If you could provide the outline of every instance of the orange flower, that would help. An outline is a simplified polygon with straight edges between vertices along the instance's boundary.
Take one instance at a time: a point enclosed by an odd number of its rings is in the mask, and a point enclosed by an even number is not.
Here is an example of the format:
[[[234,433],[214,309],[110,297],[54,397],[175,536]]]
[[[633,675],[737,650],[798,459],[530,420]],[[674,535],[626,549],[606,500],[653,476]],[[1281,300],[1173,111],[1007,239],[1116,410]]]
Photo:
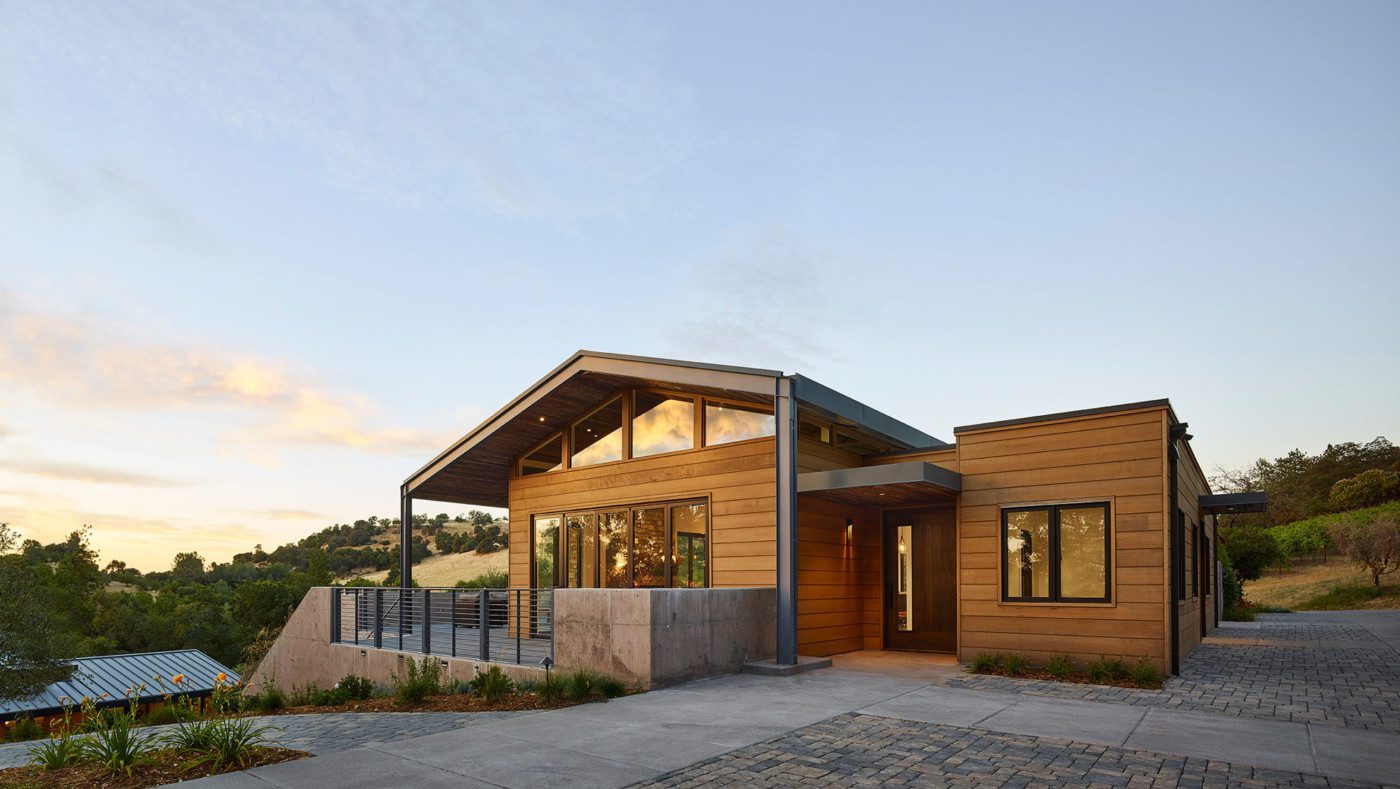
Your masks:
[[[226,681],[227,677],[226,673],[221,672],[216,675],[216,682],[222,683]]]
[[[98,700],[105,699],[109,697],[109,693],[102,693],[98,698]]]
[[[179,685],[183,683],[184,677],[182,673],[176,673],[171,679],[174,684]]]

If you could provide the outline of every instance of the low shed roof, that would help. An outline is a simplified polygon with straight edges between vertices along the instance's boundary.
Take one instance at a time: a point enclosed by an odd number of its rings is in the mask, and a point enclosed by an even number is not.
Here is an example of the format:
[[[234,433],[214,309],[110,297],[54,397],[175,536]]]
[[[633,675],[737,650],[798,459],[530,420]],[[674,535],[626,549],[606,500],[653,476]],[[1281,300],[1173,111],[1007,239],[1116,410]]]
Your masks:
[[[224,673],[228,682],[239,682],[239,675],[201,651],[189,650],[111,655],[77,658],[69,662],[77,667],[69,680],[53,684],[36,695],[26,698],[0,702],[0,720],[9,720],[22,715],[38,716],[62,713],[65,696],[70,706],[77,706],[84,698],[101,699],[99,706],[110,706],[127,702],[128,690],[146,686],[138,701],[143,702],[159,700],[164,692],[155,678],[160,675],[170,690],[176,690],[170,679],[179,673],[184,676],[178,690],[184,693],[202,695],[212,692],[218,674]]]

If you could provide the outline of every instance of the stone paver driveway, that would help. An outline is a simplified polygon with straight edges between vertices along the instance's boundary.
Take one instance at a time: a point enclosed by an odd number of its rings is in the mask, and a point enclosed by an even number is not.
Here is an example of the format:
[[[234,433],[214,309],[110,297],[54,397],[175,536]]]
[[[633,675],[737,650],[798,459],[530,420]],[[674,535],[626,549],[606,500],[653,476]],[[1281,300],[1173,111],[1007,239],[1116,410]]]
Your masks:
[[[1181,676],[1169,678],[1160,692],[968,675],[950,679],[950,686],[991,691],[1196,711],[1235,716],[1361,728],[1400,734],[1400,653],[1366,627],[1352,623],[1347,613],[1260,615],[1258,623],[1220,627],[1182,663]]]

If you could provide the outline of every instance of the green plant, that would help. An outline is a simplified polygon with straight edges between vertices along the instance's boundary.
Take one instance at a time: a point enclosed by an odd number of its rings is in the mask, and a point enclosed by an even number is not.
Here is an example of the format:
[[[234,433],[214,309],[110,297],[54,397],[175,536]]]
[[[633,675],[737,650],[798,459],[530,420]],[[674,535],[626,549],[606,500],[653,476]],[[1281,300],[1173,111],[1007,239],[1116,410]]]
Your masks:
[[[217,722],[213,720],[205,720],[186,723],[182,723],[160,737],[159,742],[164,746],[181,750],[196,751],[207,751],[213,746],[213,728]]]
[[[1161,686],[1162,680],[1161,674],[1146,656],[1141,656],[1130,669],[1131,678],[1137,687],[1148,688],[1156,688]]]
[[[483,573],[471,579],[457,582],[456,588],[471,589],[479,589],[483,588],[498,589],[509,587],[509,574],[507,570],[500,570]]]
[[[344,692],[348,699],[361,700],[366,700],[372,697],[376,690],[374,682],[370,679],[352,674],[348,674],[335,686]]]
[[[1341,520],[1331,523],[1329,527],[1332,538],[1349,561],[1367,570],[1371,575],[1374,587],[1379,590],[1381,576],[1400,569],[1400,531],[1395,520],[1387,516],[1380,516],[1369,522],[1363,523]]]
[[[995,673],[1000,666],[1001,656],[997,653],[980,652],[976,654],[971,662],[971,668],[974,673]]]
[[[226,674],[220,672],[215,678],[214,686],[208,701],[209,709],[215,713],[223,714],[238,711],[242,705],[243,687],[241,682],[229,682]]]
[[[253,720],[246,718],[234,719],[220,719],[210,723],[207,743],[201,755],[187,763],[186,769],[207,764],[211,773],[216,773],[229,766],[246,767],[254,755],[255,749],[269,745],[266,734],[273,729],[269,726],[255,724]]]
[[[1373,467],[1354,476],[1342,479],[1334,483],[1329,493],[1329,503],[1335,510],[1348,510],[1373,506],[1395,499],[1400,499],[1400,472]]]
[[[417,704],[430,696],[441,692],[441,672],[440,665],[436,659],[426,656],[417,661],[409,655],[406,659],[406,672],[402,675],[396,672],[392,676],[395,698],[401,704]]]
[[[1057,653],[1051,655],[1045,662],[1043,667],[1046,673],[1056,679],[1063,680],[1072,676],[1075,670],[1072,662],[1067,655]]]
[[[299,688],[294,687],[288,698],[288,705],[293,706],[335,706],[345,703],[349,698],[348,693],[339,687],[328,689],[322,689],[313,683],[309,683]]]
[[[67,733],[65,733],[58,738],[37,743],[29,748],[30,764],[46,771],[58,770],[78,762],[82,756],[82,740]]]
[[[287,705],[287,695],[275,685],[269,684],[263,691],[247,699],[252,708],[263,714],[267,714],[281,709]]]
[[[1279,563],[1285,558],[1273,534],[1267,529],[1255,526],[1242,526],[1220,528],[1220,538],[1229,552],[1235,571],[1244,581],[1260,579],[1269,566]]]
[[[603,677],[597,672],[585,669],[568,672],[561,672],[560,677],[563,681],[565,696],[571,699],[580,700],[588,698],[596,693],[600,694],[598,686]]]
[[[30,716],[24,716],[16,719],[14,726],[7,741],[17,742],[37,740],[45,736],[42,729]]]
[[[1001,669],[1008,676],[1016,677],[1023,674],[1030,668],[1030,662],[1025,656],[1015,652],[1008,652],[1001,657]]]
[[[1299,606],[1299,610],[1346,610],[1358,608],[1364,603],[1382,595],[1387,588],[1376,588],[1372,586],[1356,585],[1333,586],[1328,592],[1310,598]]]
[[[105,725],[89,734],[82,740],[82,759],[102,765],[113,774],[120,773],[130,776],[134,767],[143,762],[153,747],[152,738],[135,730],[136,706],[133,699],[128,709],[112,716]]]
[[[1129,669],[1121,659],[1115,658],[1107,658],[1101,654],[1098,660],[1091,662],[1087,668],[1088,677],[1094,682],[1102,684],[1112,681],[1120,681],[1129,677]]]
[[[495,703],[512,690],[514,682],[496,665],[492,665],[489,670],[483,671],[478,667],[477,673],[471,682],[473,692],[488,703]],[[551,679],[551,683],[559,680]]]
[[[563,697],[565,690],[565,683],[562,673],[547,674],[544,680],[531,680],[517,685],[517,689],[523,692],[530,692],[535,694],[544,702],[553,702]]]
[[[1224,621],[1247,622],[1255,621],[1255,613],[1250,609],[1238,604],[1234,605],[1228,605],[1224,608],[1223,616]]]
[[[626,694],[627,690],[625,683],[614,677],[603,675],[597,684],[597,690],[607,699],[617,698]]]

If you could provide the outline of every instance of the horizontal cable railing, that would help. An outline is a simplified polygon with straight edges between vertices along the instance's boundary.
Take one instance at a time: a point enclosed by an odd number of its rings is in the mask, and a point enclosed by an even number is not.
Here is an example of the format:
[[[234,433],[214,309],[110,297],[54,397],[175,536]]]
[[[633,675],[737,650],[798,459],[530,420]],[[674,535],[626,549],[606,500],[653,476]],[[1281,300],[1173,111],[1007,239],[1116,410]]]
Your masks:
[[[501,663],[538,665],[547,657],[553,660],[553,590],[524,588],[503,589],[331,587],[331,642]]]

